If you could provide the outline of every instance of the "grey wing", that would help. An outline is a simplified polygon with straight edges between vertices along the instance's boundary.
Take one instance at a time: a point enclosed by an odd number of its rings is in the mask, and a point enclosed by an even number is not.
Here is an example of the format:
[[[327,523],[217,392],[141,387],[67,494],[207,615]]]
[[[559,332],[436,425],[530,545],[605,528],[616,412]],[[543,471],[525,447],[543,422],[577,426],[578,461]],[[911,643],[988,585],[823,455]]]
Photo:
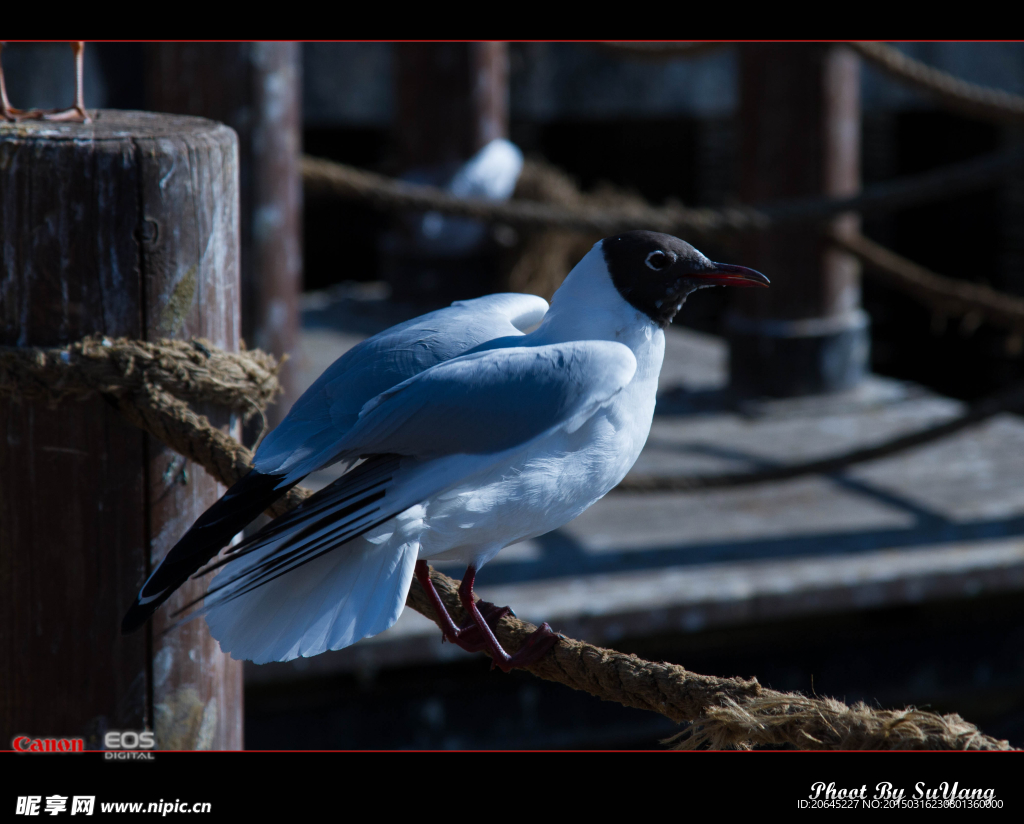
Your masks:
[[[507,348],[466,355],[430,368],[372,400],[340,443],[341,457],[368,457],[366,461],[239,545],[215,567],[234,563],[206,594],[205,610],[240,597],[383,523],[418,502],[463,480],[456,470],[440,470],[428,461],[446,454],[494,454],[520,446],[560,425],[572,430],[622,390],[632,379],[637,365],[632,351],[622,344],[604,341],[581,341],[535,347]]]
[[[254,458],[254,465],[260,473],[286,476],[282,483],[290,483],[336,460],[336,444],[355,423],[363,406],[372,398],[435,365],[459,356],[480,345],[499,338],[521,336],[524,330],[540,321],[548,307],[547,302],[534,295],[504,293],[461,302],[393,327],[360,343],[332,364],[295,403],[286,418],[264,439]]]
[[[533,347],[504,348],[469,354],[434,366],[376,397],[365,406],[358,420],[337,445],[339,456],[349,458],[388,453],[427,458],[453,454],[492,454],[524,444],[554,427],[567,424],[571,431],[631,382],[637,363],[631,350],[622,344],[606,341],[577,341]]]

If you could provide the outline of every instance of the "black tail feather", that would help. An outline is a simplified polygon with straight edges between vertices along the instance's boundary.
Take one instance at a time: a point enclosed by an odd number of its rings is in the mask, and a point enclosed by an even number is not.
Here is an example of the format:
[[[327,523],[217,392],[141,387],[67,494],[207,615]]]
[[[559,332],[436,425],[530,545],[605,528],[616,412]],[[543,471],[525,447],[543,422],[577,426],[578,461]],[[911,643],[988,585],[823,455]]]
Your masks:
[[[263,474],[254,469],[236,483],[214,504],[204,513],[170,551],[144,585],[122,621],[122,633],[126,634],[138,629],[175,590],[215,555],[241,530],[276,500],[285,494],[296,482],[278,487],[282,479],[280,475]]]
[[[211,596],[220,604],[234,599],[306,563],[389,520],[397,513],[388,507],[382,515],[378,504],[386,495],[386,489],[401,461],[400,455],[375,455],[304,501],[234,547],[229,554],[199,570],[205,572],[225,566],[273,542],[276,546],[273,553],[255,564],[244,566],[239,572],[220,577],[202,594],[173,613],[173,618]],[[237,584],[241,585],[223,598],[223,590]],[[314,537],[314,533],[325,530],[328,534]],[[192,617],[206,610],[198,610]]]

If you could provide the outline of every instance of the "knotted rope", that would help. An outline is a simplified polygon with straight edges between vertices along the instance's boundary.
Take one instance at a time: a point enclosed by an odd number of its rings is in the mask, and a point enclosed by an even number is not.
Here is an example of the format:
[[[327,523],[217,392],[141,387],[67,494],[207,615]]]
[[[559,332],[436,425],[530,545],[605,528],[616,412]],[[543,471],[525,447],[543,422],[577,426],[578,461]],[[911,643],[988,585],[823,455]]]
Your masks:
[[[89,337],[65,347],[45,348],[0,347],[0,393],[28,399],[40,399],[56,404],[68,397],[82,397],[96,392],[117,396],[137,393],[149,384],[190,402],[210,402],[251,415],[266,408],[281,392],[276,376],[280,365],[271,356],[261,351],[226,352],[198,338],[191,341],[167,340],[155,342]]]
[[[756,680],[698,675],[674,664],[652,662],[573,639],[564,639],[529,670],[535,675],[631,707],[653,711],[690,726],[674,739],[680,747],[748,748],[758,746],[840,749],[1010,749],[1008,742],[988,737],[957,715],[941,716],[911,708],[897,711],[876,710],[860,703],[852,708],[836,700],[775,691],[762,687]],[[221,482],[230,486],[252,468],[250,451],[191,410],[178,394],[208,401],[215,385],[231,408],[242,409],[251,401],[264,404],[277,395],[275,361],[262,353],[224,353],[207,344],[164,341],[157,344],[122,341],[84,341],[62,349],[0,349],[0,395],[54,403],[96,390],[112,400],[129,421],[204,467]],[[498,623],[496,635],[505,648],[515,652],[537,627],[508,615]],[[457,594],[458,583],[435,570],[430,573],[442,600],[456,620],[465,619]],[[432,620],[436,618],[425,593],[414,580],[406,604]],[[296,487],[269,512],[276,515],[293,508],[311,492]]]
[[[61,348],[0,347],[0,397],[41,401],[52,407],[70,398],[81,399],[96,392],[108,398],[133,425],[137,426],[203,467],[228,486],[252,468],[252,453],[244,445],[212,426],[207,418],[194,412],[187,403],[210,402],[240,412],[244,419],[260,413],[282,392],[276,376],[281,365],[270,355],[259,350],[229,353],[203,340],[150,342],[124,339],[88,338]],[[268,511],[275,515],[282,514],[312,493],[294,488]]]

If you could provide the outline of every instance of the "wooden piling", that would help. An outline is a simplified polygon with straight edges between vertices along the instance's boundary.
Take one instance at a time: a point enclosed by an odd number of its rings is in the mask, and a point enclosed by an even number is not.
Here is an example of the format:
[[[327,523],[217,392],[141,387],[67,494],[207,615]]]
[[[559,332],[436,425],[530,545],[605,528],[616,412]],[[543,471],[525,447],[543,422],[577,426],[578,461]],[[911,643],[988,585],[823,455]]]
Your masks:
[[[508,136],[509,99],[507,42],[482,43],[399,43],[394,45],[394,65],[396,110],[392,133],[398,166],[403,174],[412,171],[423,176],[426,182],[442,185],[460,166],[491,140]],[[389,282],[397,300],[422,300],[429,304],[488,294],[501,286],[492,249],[442,256],[427,255],[415,246],[410,225],[401,225],[384,243],[381,256],[383,278]]]
[[[202,581],[181,588],[145,630],[122,637],[120,619],[149,572],[191,524],[224,490],[207,473],[124,421],[101,397],[56,405],[0,398],[0,719],[0,735],[84,736],[91,747],[102,747],[105,731],[155,729],[160,748],[234,749],[242,747],[242,666],[221,653],[201,620],[164,634],[170,611],[201,590]],[[205,119],[134,112],[96,111],[91,124],[28,122],[0,125],[0,344],[24,346],[59,346],[88,335],[147,339],[204,337],[221,348],[236,349],[239,342],[238,144],[233,130]],[[239,428],[224,409],[199,409],[222,427]]]
[[[766,273],[773,285],[759,294],[739,293],[733,296],[736,309],[728,319],[732,385],[744,392],[784,396],[844,390],[857,385],[867,370],[869,342],[867,317],[860,307],[860,270],[854,257],[833,248],[814,225],[799,225],[743,238],[743,263]],[[840,46],[818,43],[790,44],[750,43],[740,45],[741,200],[753,204],[807,196],[849,196],[860,189],[860,119],[859,64],[855,55]],[[831,225],[841,231],[857,231],[859,224],[856,214],[836,218]]]
[[[487,143],[508,133],[508,56],[506,43],[400,43],[394,45],[396,88],[396,119],[395,140],[401,163],[405,168],[428,167],[464,162]]]
[[[286,415],[298,395],[295,372],[299,325],[298,299],[302,288],[301,224],[302,192],[299,165],[302,121],[300,44],[287,42],[269,43],[160,43],[147,45],[146,106],[156,111],[207,117],[229,125],[239,135],[240,159],[242,335],[249,346],[264,349],[279,358],[289,354],[278,375],[284,394],[266,411],[267,422],[272,428]]]

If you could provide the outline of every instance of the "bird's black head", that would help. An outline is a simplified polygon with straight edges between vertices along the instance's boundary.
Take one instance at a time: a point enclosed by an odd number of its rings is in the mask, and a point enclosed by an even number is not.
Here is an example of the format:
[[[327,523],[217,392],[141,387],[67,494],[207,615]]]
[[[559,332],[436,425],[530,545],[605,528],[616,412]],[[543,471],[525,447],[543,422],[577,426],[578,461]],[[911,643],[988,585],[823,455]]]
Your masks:
[[[628,231],[602,240],[603,255],[613,282],[622,297],[664,329],[671,322],[691,292],[704,287],[720,285],[766,286],[770,283],[764,275],[745,267],[713,262],[689,244],[673,236],[649,231]]]

